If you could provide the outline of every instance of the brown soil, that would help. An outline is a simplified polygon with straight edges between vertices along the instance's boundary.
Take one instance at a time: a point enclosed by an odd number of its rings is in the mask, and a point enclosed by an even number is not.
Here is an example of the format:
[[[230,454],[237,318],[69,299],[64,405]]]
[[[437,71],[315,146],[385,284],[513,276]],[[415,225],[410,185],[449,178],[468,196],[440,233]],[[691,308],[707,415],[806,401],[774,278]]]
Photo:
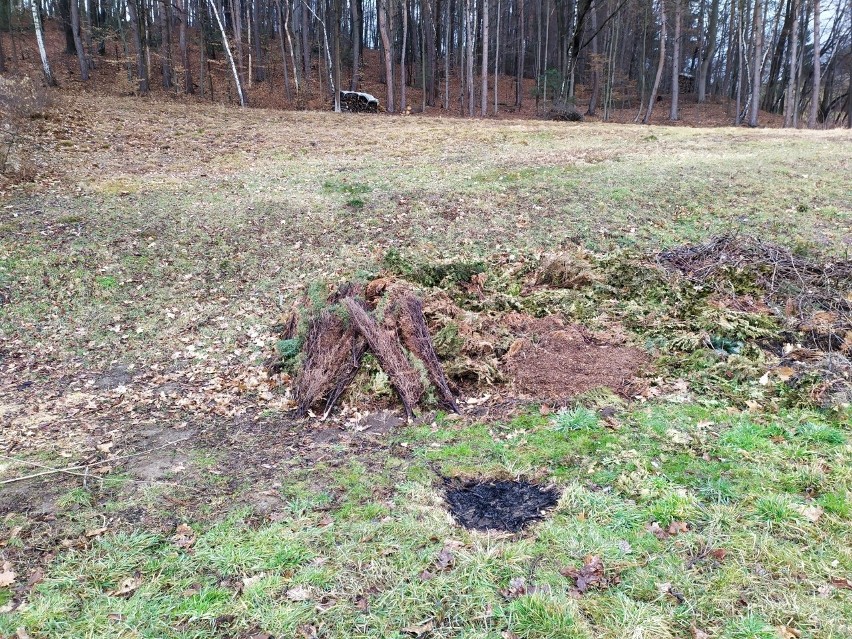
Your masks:
[[[504,321],[517,337],[505,357],[506,372],[516,390],[536,399],[550,399],[557,400],[578,395],[597,388],[606,387],[625,397],[633,396],[638,389],[636,377],[642,365],[648,361],[647,355],[638,349],[595,338],[576,325],[567,325],[559,318],[554,316],[538,319],[516,313],[507,315]]]

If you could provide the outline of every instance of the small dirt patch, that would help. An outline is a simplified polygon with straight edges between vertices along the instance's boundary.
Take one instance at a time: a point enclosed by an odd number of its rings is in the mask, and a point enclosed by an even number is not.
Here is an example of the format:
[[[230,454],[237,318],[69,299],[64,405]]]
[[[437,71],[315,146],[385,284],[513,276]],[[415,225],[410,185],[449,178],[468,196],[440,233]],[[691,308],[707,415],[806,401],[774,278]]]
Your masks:
[[[555,486],[542,487],[525,481],[496,480],[483,482],[477,481],[449,486],[446,492],[446,502],[451,513],[458,523],[468,529],[518,532],[531,523],[542,519],[547,515],[547,511],[556,505],[561,493]]]
[[[596,388],[606,387],[623,396],[631,396],[639,390],[636,376],[641,366],[648,361],[648,356],[639,349],[617,343],[613,340],[598,338],[576,325],[567,325],[559,318],[554,316],[538,319],[523,314],[509,314],[505,319],[505,324],[517,336],[506,356],[507,373],[519,391],[536,398],[557,400],[574,396]]]

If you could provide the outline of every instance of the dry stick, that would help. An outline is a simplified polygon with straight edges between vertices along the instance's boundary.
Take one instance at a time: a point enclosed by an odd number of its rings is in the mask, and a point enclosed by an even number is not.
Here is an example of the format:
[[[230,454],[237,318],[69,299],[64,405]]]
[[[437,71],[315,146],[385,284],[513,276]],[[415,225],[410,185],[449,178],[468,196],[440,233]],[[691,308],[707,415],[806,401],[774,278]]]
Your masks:
[[[67,473],[78,470],[101,466],[119,461],[142,456],[154,451],[158,450],[186,441],[192,437],[186,437],[182,439],[167,443],[157,447],[148,449],[134,453],[96,462],[58,469],[51,469],[43,472],[1,481],[0,485],[18,482],[43,476],[60,473]],[[14,461],[27,464],[26,461],[4,455],[0,455],[5,458]]]
[[[47,469],[51,471],[83,478],[85,480],[93,478],[88,472],[88,466],[85,473],[80,473],[65,469],[58,469],[42,464],[25,460],[17,459],[0,453],[0,457],[19,463],[38,468]],[[120,481],[130,481],[136,483],[155,483],[182,488],[193,491],[197,489],[172,482],[166,482],[158,480],[140,480],[129,478],[124,478]],[[40,476],[41,474],[9,480],[0,483],[7,483]],[[103,484],[104,478],[99,476],[97,479]]]
[[[413,408],[417,403],[422,395],[423,389],[419,376],[408,360],[395,334],[381,328],[377,324],[374,318],[364,307],[362,303],[351,297],[346,297],[343,302],[350,314],[353,322],[358,331],[363,335],[384,371],[397,391],[404,406],[407,418],[411,419],[414,415]]]

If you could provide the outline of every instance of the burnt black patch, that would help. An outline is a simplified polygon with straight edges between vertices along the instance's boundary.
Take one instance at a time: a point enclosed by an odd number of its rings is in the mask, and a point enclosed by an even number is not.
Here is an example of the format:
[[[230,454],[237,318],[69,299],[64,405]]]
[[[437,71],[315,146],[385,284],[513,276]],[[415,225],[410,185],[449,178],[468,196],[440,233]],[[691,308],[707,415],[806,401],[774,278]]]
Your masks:
[[[469,529],[517,532],[532,522],[543,519],[549,510],[558,502],[561,492],[554,486],[542,487],[526,481],[495,480],[483,482],[477,481],[460,484],[451,484],[446,489],[446,501],[450,511],[459,524]]]

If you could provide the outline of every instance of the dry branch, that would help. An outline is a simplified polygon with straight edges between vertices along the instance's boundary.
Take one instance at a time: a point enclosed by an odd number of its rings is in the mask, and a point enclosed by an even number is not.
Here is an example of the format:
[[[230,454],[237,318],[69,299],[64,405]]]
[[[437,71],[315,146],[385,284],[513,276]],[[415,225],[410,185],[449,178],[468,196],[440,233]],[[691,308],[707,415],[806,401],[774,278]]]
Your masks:
[[[431,380],[438,392],[439,400],[442,407],[458,413],[458,408],[435,350],[428,331],[421,301],[408,291],[402,291],[393,298],[388,310],[390,315],[395,321],[397,329],[406,348],[422,361],[425,366]]]
[[[363,335],[382,368],[388,376],[392,384],[397,391],[403,404],[408,418],[413,417],[413,408],[418,402],[424,390],[418,374],[407,358],[394,332],[379,326],[361,301],[348,296],[342,301],[349,312],[355,328]]]

